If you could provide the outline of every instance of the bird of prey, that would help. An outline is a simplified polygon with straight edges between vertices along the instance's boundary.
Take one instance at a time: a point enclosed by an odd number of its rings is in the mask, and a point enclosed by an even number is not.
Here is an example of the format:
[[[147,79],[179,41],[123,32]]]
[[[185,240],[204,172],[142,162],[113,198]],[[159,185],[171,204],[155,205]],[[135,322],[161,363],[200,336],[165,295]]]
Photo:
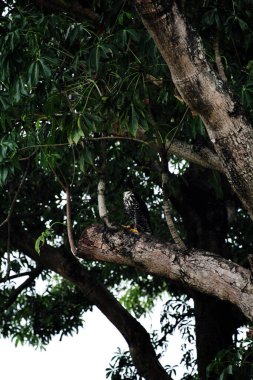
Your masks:
[[[137,233],[143,233],[152,234],[152,231],[150,223],[149,213],[147,207],[145,203],[137,193],[131,189],[124,192],[123,197],[123,201],[125,210],[131,221],[130,229]]]

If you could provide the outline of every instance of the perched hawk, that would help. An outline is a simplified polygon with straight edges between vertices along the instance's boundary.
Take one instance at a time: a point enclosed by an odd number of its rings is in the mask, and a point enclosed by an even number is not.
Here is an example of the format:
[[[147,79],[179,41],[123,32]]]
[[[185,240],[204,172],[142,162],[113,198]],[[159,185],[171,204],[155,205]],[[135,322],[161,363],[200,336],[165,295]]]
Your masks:
[[[146,233],[151,234],[152,232],[149,215],[147,207],[145,203],[138,194],[131,190],[127,191],[125,191],[123,195],[123,199],[124,207],[126,212],[130,218],[131,222],[131,226],[129,226],[137,231],[137,233]]]

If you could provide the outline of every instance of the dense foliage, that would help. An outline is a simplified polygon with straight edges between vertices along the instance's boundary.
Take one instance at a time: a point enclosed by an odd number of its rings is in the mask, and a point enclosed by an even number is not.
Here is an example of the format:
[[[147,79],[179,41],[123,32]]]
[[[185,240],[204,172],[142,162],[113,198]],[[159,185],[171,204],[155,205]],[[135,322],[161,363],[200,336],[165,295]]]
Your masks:
[[[74,239],[78,240],[84,228],[99,221],[97,202],[97,184],[102,173],[106,179],[106,198],[110,220],[115,224],[127,224],[122,203],[125,179],[131,177],[138,191],[148,204],[155,236],[161,239],[172,241],[163,216],[161,184],[161,157],[166,143],[172,144],[175,139],[194,146],[195,152],[206,146],[211,148],[202,120],[190,111],[176,93],[167,68],[153,41],[146,31],[132,3],[124,1],[91,1],[86,4],[92,14],[77,14],[65,9],[60,11],[54,4],[43,7],[43,2],[15,0],[1,3],[2,15],[0,22],[0,173],[1,197],[0,214],[1,234],[0,247],[2,291],[0,297],[3,311],[0,316],[1,336],[14,338],[16,343],[28,342],[37,346],[46,345],[55,334],[71,334],[83,325],[83,312],[91,307],[75,287],[48,271],[40,271],[40,277],[46,284],[42,293],[35,286],[35,278],[22,292],[17,292],[20,274],[34,270],[34,263],[14,247],[21,230],[28,231],[41,246],[46,240],[55,246],[69,246],[66,225],[66,188],[70,189]],[[182,238],[187,245],[212,250],[244,265],[248,265],[245,256],[252,248],[252,223],[220,173],[200,167],[172,154],[168,157],[170,172],[169,194],[173,205],[173,218]],[[199,2],[189,1],[180,5],[191,22],[202,36],[209,60],[216,71],[214,43],[219,43],[220,54],[229,86],[241,102],[252,120],[253,90],[253,32],[252,28],[253,2],[248,0],[218,1],[212,0]],[[153,336],[154,346],[164,348],[168,336],[177,326],[190,343],[194,340],[192,328],[193,308],[187,300],[198,297],[183,287],[129,268],[121,268],[99,263],[83,263],[111,289],[121,294],[121,302],[138,317],[151,309],[157,297],[166,291],[168,299],[162,318],[162,336]],[[250,348],[237,350],[234,340],[233,356],[223,352],[209,368],[217,378],[226,379],[234,373],[234,379],[242,378],[241,368],[248,373],[252,370],[242,365],[249,357]],[[128,356],[118,351],[106,375],[113,379],[139,378]],[[197,378],[193,358],[186,345],[183,359],[187,370],[186,379]],[[233,331],[246,321],[240,319]]]

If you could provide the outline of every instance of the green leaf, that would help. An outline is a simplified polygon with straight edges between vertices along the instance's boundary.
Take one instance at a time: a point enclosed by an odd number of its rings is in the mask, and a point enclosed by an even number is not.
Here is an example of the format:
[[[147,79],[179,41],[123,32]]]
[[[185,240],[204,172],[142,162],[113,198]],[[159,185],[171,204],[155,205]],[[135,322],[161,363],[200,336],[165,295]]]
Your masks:
[[[35,62],[33,73],[33,83],[36,84],[38,83],[39,79],[39,73],[40,75],[39,68],[39,62],[37,62],[39,61]]]
[[[82,129],[81,120],[81,116],[79,115],[77,119],[77,125],[79,129]]]
[[[241,18],[237,17],[238,23],[239,21],[240,28],[244,31],[249,29],[248,24],[243,20]]]
[[[139,34],[136,30],[129,28],[131,29],[127,29],[127,32],[135,42],[139,42],[140,38],[140,32]]]
[[[31,86],[35,86],[38,83],[39,79],[40,71],[39,69],[40,65],[39,60],[38,60],[34,62],[30,65],[30,66],[28,70],[28,81]]]
[[[72,135],[73,140],[76,145],[83,136],[84,138],[84,131],[83,133],[82,129],[78,129],[74,131]]]
[[[9,107],[10,106],[9,99],[6,99],[8,98],[4,96],[0,96],[0,101],[2,110],[7,110]]]
[[[40,129],[42,124],[41,125],[41,120],[39,119],[37,119],[35,124],[36,128],[36,130],[39,130]]]
[[[85,125],[89,131],[95,131],[95,125],[93,121],[92,119],[91,121],[90,115],[86,114],[87,115],[83,115],[84,120],[85,124]]]
[[[35,246],[35,250],[39,255],[40,253],[41,247],[45,244],[47,239],[53,237],[53,230],[51,228],[47,228],[46,230],[42,232],[40,236],[36,239]]]
[[[43,235],[41,235],[36,239],[35,246],[35,250],[39,255],[40,253],[40,249],[43,244],[44,246],[45,240],[45,239]]]
[[[45,78],[51,77],[51,71],[50,69],[41,58],[38,62],[39,62],[41,68]]]
[[[132,103],[131,105],[131,119],[129,129],[131,134],[132,134],[135,138],[137,133],[138,127],[138,120],[136,112],[134,107]]]
[[[85,163],[83,154],[79,159],[79,166],[81,171],[84,172],[85,172],[85,167],[84,163]]]
[[[82,137],[84,137],[84,133],[81,127],[80,120],[77,119],[77,124],[74,125],[70,131],[67,137],[70,144],[74,144],[73,143],[77,144]]]
[[[36,62],[32,62],[32,63],[29,68],[28,71],[28,80],[31,84],[32,80],[32,77],[34,69],[35,63]]]
[[[89,65],[91,69],[96,71],[97,72],[99,68],[100,56],[101,55],[100,46],[98,45],[92,49],[90,54],[89,61]]]
[[[82,157],[84,157],[84,161],[89,164],[92,165],[93,165],[94,161],[93,163],[93,158],[90,150],[88,149],[86,149],[85,152],[84,156]]]
[[[1,166],[0,169],[0,185],[3,186],[5,184],[7,177],[9,173],[9,170],[7,166]]]

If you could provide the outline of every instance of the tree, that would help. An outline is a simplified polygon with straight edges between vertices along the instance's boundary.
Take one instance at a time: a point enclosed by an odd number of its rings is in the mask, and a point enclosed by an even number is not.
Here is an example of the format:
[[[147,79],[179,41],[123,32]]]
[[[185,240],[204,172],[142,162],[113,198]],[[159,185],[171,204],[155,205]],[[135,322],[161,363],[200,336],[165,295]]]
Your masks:
[[[252,88],[253,67],[250,53],[253,41],[250,21],[253,9],[250,1],[205,1],[197,5],[193,2],[175,1],[171,2],[136,0],[135,6],[124,1],[74,2],[38,0],[29,1],[1,1],[1,126],[0,179],[3,194],[0,208],[2,305],[1,335],[14,337],[17,343],[47,344],[54,334],[70,334],[82,325],[82,313],[95,304],[117,328],[127,341],[131,357],[119,354],[107,374],[112,378],[172,379],[174,370],[162,368],[154,349],[164,345],[167,335],[179,325],[190,341],[192,336],[188,323],[193,316],[195,321],[198,374],[200,379],[251,378],[251,344],[239,348],[235,338],[238,327],[247,325],[253,318],[253,288],[251,276],[252,220],[253,213]],[[137,234],[123,226],[128,222],[123,210],[122,199],[126,178],[131,178],[140,194],[149,206],[154,235]],[[150,308],[162,292],[168,292],[168,301],[162,319],[163,337],[150,337],[129,311],[138,316]],[[197,378],[189,351],[183,356],[188,369],[185,379]],[[48,284],[44,295],[36,294],[35,280],[40,276]],[[113,289],[124,293],[120,304],[111,293]],[[25,276],[26,280],[18,286],[12,281]],[[191,298],[194,302],[193,308],[186,302]]]

